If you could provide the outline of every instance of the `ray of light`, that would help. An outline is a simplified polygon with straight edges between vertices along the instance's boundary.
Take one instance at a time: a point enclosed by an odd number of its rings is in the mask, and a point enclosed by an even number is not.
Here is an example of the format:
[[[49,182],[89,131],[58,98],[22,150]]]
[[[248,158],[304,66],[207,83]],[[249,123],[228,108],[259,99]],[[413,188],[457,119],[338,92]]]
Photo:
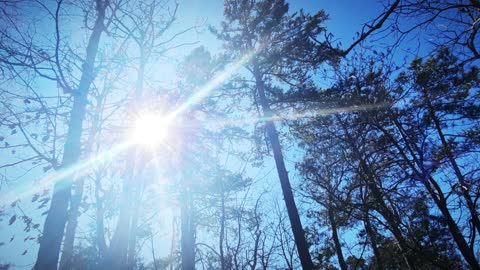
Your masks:
[[[36,181],[33,188],[30,186],[23,188],[26,191],[22,191],[17,188],[1,196],[0,197],[0,201],[9,204],[22,199],[49,188],[54,184],[57,185],[67,185],[91,172],[91,169],[100,164],[111,160],[117,157],[119,153],[120,153],[132,145],[132,142],[128,141],[114,147],[107,151],[101,153],[75,165],[68,168],[58,170],[50,173],[44,177]]]
[[[315,118],[339,113],[343,113],[361,111],[380,109],[387,107],[389,105],[386,103],[378,103],[380,104],[375,104],[357,105],[346,107],[325,109],[313,110],[300,113],[291,113],[283,115],[275,115],[268,117],[259,117],[253,116],[246,119],[232,120],[206,121],[206,125],[211,125],[217,128],[222,128],[228,126],[235,126],[252,124],[260,122],[276,121],[291,120],[295,120],[305,118]]]
[[[240,59],[231,65],[222,72],[216,76],[205,85],[196,93],[191,97],[184,103],[179,106],[179,107],[169,114],[172,118],[182,113],[190,107],[195,104],[199,102],[210,94],[210,92],[221,84],[231,76],[238,70],[254,56],[256,51],[249,52]]]

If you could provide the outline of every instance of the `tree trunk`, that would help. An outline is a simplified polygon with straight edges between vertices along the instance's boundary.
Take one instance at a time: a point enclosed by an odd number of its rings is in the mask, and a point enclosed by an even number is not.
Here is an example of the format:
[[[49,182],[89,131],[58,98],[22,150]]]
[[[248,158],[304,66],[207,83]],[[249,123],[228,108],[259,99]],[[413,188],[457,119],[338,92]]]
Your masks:
[[[193,204],[190,192],[188,190],[184,190],[181,202],[181,250],[182,270],[195,270],[195,227],[193,213]]]
[[[135,197],[131,222],[128,242],[127,261],[126,266],[127,264],[127,269],[134,269],[135,267],[136,253],[136,239],[138,226],[138,222],[140,210],[140,206],[139,208],[141,197],[140,190],[137,190]]]
[[[347,270],[347,265],[344,259],[344,258],[338,234],[337,222],[336,222],[333,211],[332,206],[329,202],[328,204],[328,208],[327,209],[329,222],[331,227],[332,232],[332,236],[334,243],[337,256],[340,267],[341,270]]]
[[[86,112],[87,98],[89,89],[94,77],[93,70],[101,35],[104,29],[104,24],[106,4],[99,0],[96,5],[97,17],[87,45],[85,62],[82,67],[82,75],[77,89],[73,94],[73,105],[68,126],[68,132],[65,143],[63,159],[60,168],[63,170],[71,169],[79,159],[81,154],[81,138],[83,121]],[[68,205],[70,200],[71,194],[72,179],[62,179],[55,184],[49,211],[46,218],[41,238],[39,242],[39,249],[36,262],[34,268],[37,270],[48,270],[57,269],[58,260],[66,222],[68,217]]]
[[[461,231],[451,214],[449,210],[447,205],[447,201],[444,197],[439,186],[431,176],[429,181],[424,183],[427,190],[431,195],[435,203],[440,210],[447,223],[450,232],[460,252],[464,258],[473,270],[480,270],[480,266],[473,252],[470,248]],[[437,192],[434,191],[437,190]]]
[[[305,233],[303,229],[298,211],[294,198],[287,170],[286,169],[277,131],[273,121],[269,120],[265,125],[268,140],[271,144],[277,171],[281,185],[282,191],[294,238],[301,264],[303,269],[313,269],[313,263],[309,251],[309,247],[305,237]],[[265,87],[264,82],[257,65],[254,65],[254,73],[257,91],[260,105],[263,111],[263,116],[267,118],[273,116],[273,113],[267,100],[265,93]]]
[[[221,270],[225,270],[225,266],[224,249],[223,244],[224,246],[225,228],[225,196],[224,191],[222,186],[221,201],[221,208],[220,227],[219,247],[220,256]]]
[[[64,242],[62,251],[62,255],[60,261],[60,270],[68,270],[72,268],[72,260],[75,234],[78,222],[79,210],[81,202],[83,196],[84,184],[84,180],[83,178],[74,184],[74,194],[71,200],[68,221],[66,229]]]
[[[142,177],[136,179],[135,188],[133,192],[132,211],[132,218],[130,228],[127,257],[127,269],[134,269],[135,265],[136,253],[136,240],[138,225],[138,220],[140,216],[141,208],[140,206],[141,204],[144,188],[144,180],[146,180]],[[143,171],[145,162],[141,161],[140,160],[139,171]]]
[[[99,251],[99,257],[103,259],[106,254],[107,250],[107,247],[105,238],[104,215],[104,213],[103,198],[100,198],[101,183],[100,182],[100,176],[96,176],[95,196],[96,200],[96,238],[97,244]]]
[[[368,166],[364,160],[360,159],[362,170],[366,170],[364,177],[368,179],[366,184],[375,199],[379,204],[379,212],[385,219],[389,228],[396,240],[404,258],[408,268],[412,270],[417,269],[413,258],[410,253],[410,249],[405,238],[400,229],[400,222],[397,217],[393,212],[387,205],[384,200],[382,193],[374,182],[371,171],[369,170]]]
[[[364,210],[364,222],[365,230],[369,238],[377,265],[377,270],[381,270],[385,269],[378,246],[377,241],[377,236],[370,221],[370,216],[369,218],[368,210]]]
[[[80,214],[80,208],[84,190],[84,178],[82,178],[74,184],[74,194],[71,200],[69,211],[68,221],[65,234],[65,238],[63,244],[62,255],[60,259],[60,265],[59,269],[64,270],[68,270],[72,268],[72,260],[75,237],[76,230],[78,222],[78,218]],[[89,155],[92,150],[95,138],[97,134],[101,127],[100,115],[103,107],[101,100],[96,107],[95,114],[90,132],[84,148],[84,154]]]
[[[120,213],[114,233],[110,242],[110,244],[105,256],[100,263],[100,269],[104,270],[111,269],[117,269],[119,270],[127,268],[127,258],[129,234],[130,233],[132,212],[133,190],[132,192],[134,169],[134,162],[129,162],[127,165],[127,175],[124,181],[124,185],[120,202]],[[137,152],[134,150],[129,152],[129,158],[132,152]]]

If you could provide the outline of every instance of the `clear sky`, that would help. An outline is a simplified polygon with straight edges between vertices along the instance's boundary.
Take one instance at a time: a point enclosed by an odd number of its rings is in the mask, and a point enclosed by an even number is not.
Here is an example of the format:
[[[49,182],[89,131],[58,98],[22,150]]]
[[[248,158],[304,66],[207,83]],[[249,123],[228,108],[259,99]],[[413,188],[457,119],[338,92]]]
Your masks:
[[[383,9],[383,1],[373,0],[338,0],[334,1],[330,0],[293,0],[289,2],[291,11],[302,9],[310,13],[314,13],[322,9],[326,11],[330,18],[327,23],[327,29],[332,33],[345,45],[348,45],[350,41],[354,38],[355,32],[360,31],[364,23],[376,17]],[[221,16],[223,9],[223,2],[220,0],[181,0],[179,10],[179,25],[185,25],[205,22],[209,24],[216,25],[221,21]],[[199,36],[202,44],[210,44],[213,40],[207,32],[206,34]]]

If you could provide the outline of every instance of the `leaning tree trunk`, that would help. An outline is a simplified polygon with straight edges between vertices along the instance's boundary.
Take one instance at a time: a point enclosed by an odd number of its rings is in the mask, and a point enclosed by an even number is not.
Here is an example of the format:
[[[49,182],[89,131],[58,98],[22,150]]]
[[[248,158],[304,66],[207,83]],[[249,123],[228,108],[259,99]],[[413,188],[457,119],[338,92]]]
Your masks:
[[[447,224],[447,226],[460,252],[472,269],[476,270],[480,270],[480,265],[473,251],[469,246],[455,220],[452,216],[448,207],[448,201],[444,196],[442,191],[439,185],[434,181],[433,177],[429,177],[429,181],[424,181],[424,185],[429,193],[430,193],[435,203],[441,212]]]
[[[347,265],[344,258],[338,233],[338,229],[337,222],[335,218],[333,210],[333,206],[331,203],[331,198],[329,198],[329,201],[327,206],[327,210],[328,218],[331,228],[332,232],[332,236],[334,243],[335,249],[340,267],[341,270],[347,270]]]
[[[375,260],[377,264],[377,270],[381,270],[385,269],[384,266],[378,246],[377,241],[377,236],[370,221],[370,219],[368,209],[364,209],[364,224],[365,230],[368,236],[374,255]]]
[[[101,35],[104,29],[104,24],[106,4],[98,0],[96,8],[97,12],[97,16],[86,50],[86,58],[82,68],[81,78],[78,87],[73,94],[73,106],[70,115],[70,120],[68,126],[68,132],[64,148],[64,153],[62,162],[60,166],[62,170],[67,170],[75,165],[79,159],[81,154],[81,142],[82,126],[86,111],[87,99],[89,89],[94,77],[94,64],[97,53]],[[71,194],[72,179],[63,179],[55,184],[50,206],[45,222],[42,235],[39,242],[39,249],[36,262],[34,268],[37,270],[48,270],[57,269],[58,260],[66,222],[68,217],[68,205],[70,200]]]
[[[96,216],[96,232],[95,234],[96,238],[96,242],[99,252],[99,257],[103,259],[106,254],[107,250],[106,240],[105,240],[104,211],[103,198],[100,197],[100,191],[101,187],[100,178],[98,175],[96,176],[95,197],[96,202],[95,204],[96,210],[95,208]]]
[[[305,234],[294,198],[287,170],[285,165],[278,134],[275,125],[272,120],[268,120],[265,125],[268,140],[272,148],[277,171],[279,178],[286,207],[294,238],[301,264],[303,269],[313,269],[313,264],[306,239]],[[274,115],[267,100],[265,92],[265,86],[263,77],[259,71],[257,64],[254,67],[254,73],[259,103],[263,111],[264,117],[270,117]]]
[[[136,262],[136,243],[138,226],[138,222],[141,215],[141,208],[140,206],[142,198],[144,187],[144,178],[138,178],[136,188],[134,195],[134,199],[132,207],[133,211],[132,216],[128,243],[127,260],[127,269],[134,269]],[[141,172],[144,169],[140,169]],[[142,161],[142,165],[144,164]]]

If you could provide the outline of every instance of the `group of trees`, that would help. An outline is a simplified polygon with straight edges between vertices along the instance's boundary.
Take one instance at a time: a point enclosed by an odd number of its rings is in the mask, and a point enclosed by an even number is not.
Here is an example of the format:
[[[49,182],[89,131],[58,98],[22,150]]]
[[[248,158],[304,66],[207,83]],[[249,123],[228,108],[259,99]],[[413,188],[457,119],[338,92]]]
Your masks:
[[[183,26],[177,23],[181,3],[164,0],[122,0],[68,1],[0,0],[0,137],[1,199],[0,218],[3,226],[18,226],[13,235],[0,234],[0,248],[8,245],[14,253],[21,240],[35,248],[19,250],[22,257],[37,249],[33,269],[339,269],[480,269],[478,250],[480,225],[477,209],[480,196],[478,152],[480,147],[480,117],[478,59],[480,4],[475,0],[445,1],[397,0],[385,4],[385,12],[365,25],[351,45],[342,49],[324,26],[329,16],[322,10],[312,15],[303,10],[291,11],[285,0],[225,0],[222,24],[209,30],[223,49],[213,54],[190,38],[192,32],[205,25]],[[148,111],[171,118],[165,126],[170,134],[158,145],[144,145],[130,142],[135,120]],[[267,179],[251,173],[261,166],[275,166],[283,201],[277,200],[275,189],[261,187]],[[433,39],[417,51],[426,53],[398,64],[405,41]],[[292,151],[302,153],[292,168],[286,161]],[[177,58],[174,72],[164,63],[173,55]],[[292,170],[299,172],[296,181],[291,183]],[[186,48],[192,51],[184,57],[181,52]],[[298,205],[298,199],[309,203]]]
[[[473,269],[478,269],[476,233],[478,186],[477,180],[478,164],[475,160],[478,150],[478,90],[479,81],[477,68],[465,69],[459,65],[459,60],[446,49],[442,49],[434,56],[426,60],[416,59],[392,81],[392,77],[380,63],[367,60],[358,61],[359,65],[338,71],[340,78],[334,86],[312,99],[331,108],[356,108],[346,113],[337,113],[312,120],[294,122],[296,134],[302,139],[306,155],[298,167],[305,179],[301,188],[311,199],[322,205],[322,210],[312,209],[310,215],[330,228],[332,245],[318,249],[319,257],[330,249],[335,254],[342,269],[348,269],[348,261],[343,254],[338,234],[343,230],[358,230],[359,239],[358,245],[371,247],[374,256],[368,260],[352,257],[350,263],[373,265],[377,267],[390,269],[396,265],[406,269],[434,269],[463,268],[461,257]],[[326,241],[322,237],[316,241]]]

